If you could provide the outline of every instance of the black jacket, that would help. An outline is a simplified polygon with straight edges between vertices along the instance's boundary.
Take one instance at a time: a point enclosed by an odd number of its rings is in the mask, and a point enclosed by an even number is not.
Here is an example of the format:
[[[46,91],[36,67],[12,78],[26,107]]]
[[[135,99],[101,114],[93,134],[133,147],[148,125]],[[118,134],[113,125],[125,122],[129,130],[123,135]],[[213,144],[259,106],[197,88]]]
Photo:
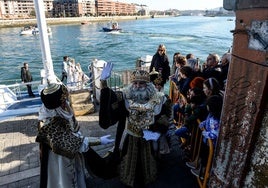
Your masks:
[[[164,85],[169,78],[170,74],[170,69],[168,57],[167,55],[160,56],[159,53],[157,53],[153,56],[152,61],[150,67],[150,73],[154,67],[156,71],[161,72],[162,80],[163,80],[162,84]]]
[[[21,80],[24,82],[31,82],[33,80],[32,77],[32,76],[29,70],[25,70],[27,69],[24,67],[22,67],[21,70]]]

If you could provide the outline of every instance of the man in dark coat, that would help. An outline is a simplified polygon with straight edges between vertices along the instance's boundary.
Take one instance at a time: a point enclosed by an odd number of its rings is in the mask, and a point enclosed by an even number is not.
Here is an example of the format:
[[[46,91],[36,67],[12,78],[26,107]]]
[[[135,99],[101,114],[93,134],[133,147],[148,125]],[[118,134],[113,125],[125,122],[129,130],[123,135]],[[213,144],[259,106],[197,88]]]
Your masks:
[[[32,80],[32,76],[29,70],[29,66],[28,63],[25,62],[23,67],[21,69],[21,79],[23,83],[32,82],[33,78]],[[28,93],[30,97],[35,97],[35,96],[32,91],[31,84],[27,84],[26,86],[27,86]]]

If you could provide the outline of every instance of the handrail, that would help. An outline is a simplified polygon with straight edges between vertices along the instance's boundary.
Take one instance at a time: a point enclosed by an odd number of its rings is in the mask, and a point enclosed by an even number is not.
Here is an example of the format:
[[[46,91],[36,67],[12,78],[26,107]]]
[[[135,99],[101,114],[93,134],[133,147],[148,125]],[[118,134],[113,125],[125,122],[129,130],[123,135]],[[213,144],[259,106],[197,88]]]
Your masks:
[[[194,146],[192,156],[192,160],[194,160],[197,164],[199,156],[201,148],[202,138],[202,137],[200,133],[201,133],[199,127],[197,127],[195,136],[193,137],[195,138],[194,142]],[[201,121],[199,120],[201,119],[197,119],[197,121],[198,125],[199,125]],[[199,136],[199,140],[197,140],[198,138]]]
[[[18,83],[7,85],[0,85],[0,89],[7,88],[15,87],[24,86],[31,84],[33,85],[38,84],[40,84],[40,81],[33,81],[31,82],[26,82],[28,83],[22,82],[24,83]]]
[[[213,159],[214,152],[214,148],[212,139],[207,139],[209,147],[209,154],[207,163],[205,172],[203,181],[201,181],[201,180],[198,176],[197,179],[198,183],[200,187],[201,188],[205,188],[207,187],[207,183],[209,179],[210,173],[211,168]]]

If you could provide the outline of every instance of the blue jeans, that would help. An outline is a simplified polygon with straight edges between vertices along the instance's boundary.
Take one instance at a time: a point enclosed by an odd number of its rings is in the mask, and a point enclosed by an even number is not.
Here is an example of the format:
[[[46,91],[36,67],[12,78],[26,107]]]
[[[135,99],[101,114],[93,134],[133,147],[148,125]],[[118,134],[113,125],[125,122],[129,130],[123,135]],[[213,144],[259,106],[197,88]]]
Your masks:
[[[175,135],[176,135],[183,138],[188,138],[189,137],[188,132],[189,132],[187,127],[183,126],[182,127],[178,129],[175,131]]]

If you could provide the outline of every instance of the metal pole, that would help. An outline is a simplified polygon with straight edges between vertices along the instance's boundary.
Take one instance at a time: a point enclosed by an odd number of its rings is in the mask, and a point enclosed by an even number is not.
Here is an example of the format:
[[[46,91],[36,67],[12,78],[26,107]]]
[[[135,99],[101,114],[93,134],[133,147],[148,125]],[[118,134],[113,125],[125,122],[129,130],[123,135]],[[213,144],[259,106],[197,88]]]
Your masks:
[[[56,77],[54,73],[53,65],[52,61],[50,48],[47,30],[47,26],[44,11],[44,5],[43,0],[34,0],[35,9],[36,13],[37,23],[39,31],[40,39],[40,43],[42,55],[42,60],[46,75],[45,74],[46,78],[44,81],[46,84],[46,81],[51,82],[56,82]]]

